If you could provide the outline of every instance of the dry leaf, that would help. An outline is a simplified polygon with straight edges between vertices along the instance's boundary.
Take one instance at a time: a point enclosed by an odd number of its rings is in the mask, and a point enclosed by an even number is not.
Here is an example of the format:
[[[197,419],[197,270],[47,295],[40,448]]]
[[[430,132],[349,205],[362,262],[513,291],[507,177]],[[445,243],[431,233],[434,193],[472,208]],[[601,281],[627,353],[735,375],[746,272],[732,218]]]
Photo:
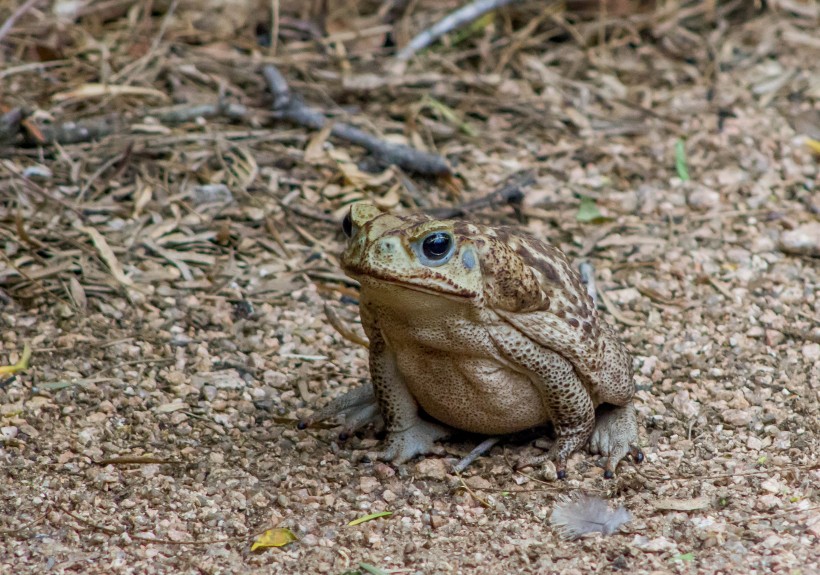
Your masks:
[[[348,523],[348,526],[353,526],[373,520],[378,518],[391,516],[394,513],[391,511],[382,511],[369,514],[358,518]]]
[[[101,257],[108,267],[111,273],[120,284],[129,287],[133,286],[132,280],[124,273],[118,260],[106,240],[98,230],[92,227],[78,226],[78,230],[90,236],[92,242],[97,249]]]
[[[138,218],[142,211],[151,200],[153,195],[153,186],[144,183],[138,179],[137,184],[137,190],[135,194],[134,206],[132,216],[134,219]]]
[[[333,127],[333,122],[327,122],[321,130],[313,135],[305,148],[304,157],[304,161],[309,164],[318,163],[325,159],[326,155],[325,149],[325,145]]]
[[[274,528],[266,531],[257,537],[251,547],[251,551],[254,552],[272,547],[281,547],[298,540],[295,534],[287,528]]]
[[[69,276],[69,283],[70,295],[76,306],[80,310],[85,310],[87,306],[87,300],[84,288],[82,286],[75,276]]]
[[[21,357],[15,364],[6,366],[0,366],[0,375],[12,375],[25,370],[29,368],[29,364],[32,351],[30,345],[26,343]]]

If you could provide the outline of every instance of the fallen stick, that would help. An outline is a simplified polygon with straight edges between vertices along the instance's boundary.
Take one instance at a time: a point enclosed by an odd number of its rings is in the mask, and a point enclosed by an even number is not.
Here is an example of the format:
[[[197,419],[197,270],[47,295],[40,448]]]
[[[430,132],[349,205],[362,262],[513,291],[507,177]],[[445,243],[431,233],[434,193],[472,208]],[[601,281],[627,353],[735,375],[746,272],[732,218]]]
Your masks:
[[[449,14],[431,27],[423,31],[413,38],[396,56],[397,60],[405,63],[419,51],[425,49],[447,33],[460,28],[489,12],[522,0],[476,0]]]
[[[337,122],[332,125],[330,135],[367,149],[385,163],[394,164],[406,170],[429,176],[443,176],[452,174],[450,167],[444,158],[438,155],[425,152],[404,145],[387,142],[348,124]],[[324,128],[329,120],[324,114],[306,105],[297,97],[292,94],[286,80],[279,70],[274,65],[266,65],[263,69],[263,74],[274,100],[272,108],[275,117],[306,127],[317,130]]]
[[[9,16],[0,28],[0,42],[11,30],[18,19],[31,9],[35,7],[41,0],[28,0]]]
[[[525,172],[521,174],[516,174],[507,179],[503,186],[487,195],[454,207],[423,210],[428,214],[438,219],[445,219],[462,217],[481,209],[503,205],[511,205],[517,212],[524,197],[523,188],[530,186],[536,181],[533,172]]]
[[[111,134],[123,131],[133,124],[126,122],[119,114],[110,114],[54,124],[37,124],[17,119],[20,113],[16,108],[0,117],[0,143],[11,143],[20,131],[24,132],[24,143],[38,145],[57,143],[63,145],[78,144],[100,139]],[[220,101],[212,104],[186,104],[149,110],[140,118],[132,122],[137,123],[147,118],[155,118],[164,124],[177,124],[193,121],[199,118],[209,118],[222,117],[232,120],[243,120],[251,116],[251,110],[240,104]]]
[[[501,439],[500,437],[489,437],[483,441],[471,451],[468,455],[463,458],[453,466],[454,473],[461,473],[479,457],[489,452]]]

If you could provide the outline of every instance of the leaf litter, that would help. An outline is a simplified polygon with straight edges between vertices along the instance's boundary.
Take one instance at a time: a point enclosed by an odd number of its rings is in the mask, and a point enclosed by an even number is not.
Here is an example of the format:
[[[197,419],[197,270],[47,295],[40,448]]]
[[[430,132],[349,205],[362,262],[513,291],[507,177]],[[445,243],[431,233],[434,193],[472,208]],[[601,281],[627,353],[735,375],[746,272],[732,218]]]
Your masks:
[[[640,2],[566,3],[519,2],[445,38],[410,59],[402,76],[383,73],[410,39],[446,16],[447,8],[426,0],[396,12],[349,0],[326,4],[335,11],[325,31],[314,7],[278,2],[278,18],[253,2],[212,3],[217,18],[202,19],[198,3],[179,2],[171,14],[162,3],[55,3],[59,10],[3,5],[0,20],[18,15],[3,33],[0,77],[0,356],[13,363],[29,342],[35,362],[0,382],[1,531],[0,570],[38,574],[42,569],[131,572],[199,571],[339,573],[369,564],[389,572],[585,572],[610,569],[664,573],[676,562],[691,562],[704,571],[817,570],[820,531],[817,400],[820,363],[818,282],[817,105],[816,8],[812,2]],[[338,216],[360,198],[394,209],[433,209],[486,223],[518,225],[591,264],[606,313],[634,357],[645,464],[620,466],[615,481],[604,481],[586,453],[573,457],[567,484],[542,483],[507,466],[504,452],[535,449],[527,444],[496,447],[455,476],[451,467],[476,445],[466,440],[444,443],[443,454],[396,468],[358,459],[377,444],[372,430],[338,443],[338,429],[296,430],[295,421],[368,376],[354,285],[340,273]],[[294,94],[334,125],[346,124],[379,141],[394,142],[445,159],[452,175],[439,180],[394,167],[334,134],[277,119],[260,62],[274,62]],[[609,536],[565,542],[547,523],[562,491],[618,500],[634,518]],[[273,553],[247,553],[256,535],[274,524],[299,538]],[[492,194],[517,173],[529,173],[534,181],[509,197]],[[345,529],[345,518],[388,512],[394,517]],[[576,219],[584,196],[608,221]],[[97,465],[105,461],[173,461],[179,464]],[[230,386],[212,374],[231,370]],[[263,43],[273,21],[277,42]]]

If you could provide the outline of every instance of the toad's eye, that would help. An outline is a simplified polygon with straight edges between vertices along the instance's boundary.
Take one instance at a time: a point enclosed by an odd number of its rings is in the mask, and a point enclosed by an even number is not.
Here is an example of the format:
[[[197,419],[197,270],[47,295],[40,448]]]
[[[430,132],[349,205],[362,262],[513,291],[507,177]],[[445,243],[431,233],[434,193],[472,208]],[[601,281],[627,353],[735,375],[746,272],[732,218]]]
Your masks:
[[[415,243],[414,248],[419,258],[424,265],[431,267],[442,265],[448,262],[455,251],[455,241],[453,237],[450,233],[442,231],[435,231],[426,235],[419,241]]]
[[[450,250],[453,243],[452,236],[444,232],[433,232],[424,238],[422,245],[422,249],[425,256],[432,260],[439,260],[444,258]]]
[[[344,233],[347,238],[352,238],[353,232],[353,226],[351,214],[349,211],[345,216],[342,223],[342,229]]]

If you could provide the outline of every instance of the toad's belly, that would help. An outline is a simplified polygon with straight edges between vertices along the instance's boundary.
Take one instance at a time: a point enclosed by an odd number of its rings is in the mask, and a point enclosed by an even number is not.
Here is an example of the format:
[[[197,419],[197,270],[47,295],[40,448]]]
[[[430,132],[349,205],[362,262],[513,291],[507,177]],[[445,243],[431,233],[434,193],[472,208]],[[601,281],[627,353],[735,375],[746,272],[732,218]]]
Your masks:
[[[515,371],[495,359],[457,356],[433,350],[416,348],[401,350],[396,356],[399,372],[412,395],[429,415],[450,426],[470,432],[486,434],[502,434],[515,432],[544,424],[549,421],[549,415],[536,388],[526,375]]]

